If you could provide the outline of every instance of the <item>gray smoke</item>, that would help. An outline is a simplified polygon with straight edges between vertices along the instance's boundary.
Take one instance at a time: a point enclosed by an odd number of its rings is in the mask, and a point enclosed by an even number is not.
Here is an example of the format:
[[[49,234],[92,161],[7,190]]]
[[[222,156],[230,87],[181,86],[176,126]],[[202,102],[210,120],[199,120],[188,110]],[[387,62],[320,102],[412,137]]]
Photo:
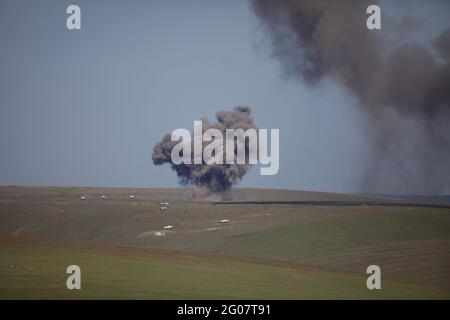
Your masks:
[[[252,5],[263,26],[269,33],[275,57],[279,59],[287,75],[297,78],[311,86],[317,85],[325,77],[331,78],[351,92],[356,98],[365,118],[365,127],[371,151],[362,188],[368,192],[413,193],[450,193],[450,29],[445,30],[432,41],[431,46],[420,45],[402,36],[402,29],[413,27],[415,20],[407,17],[392,18],[382,11],[382,29],[374,31],[366,29],[366,8],[377,1],[276,0],[253,0]],[[399,35],[393,43],[392,35],[396,30]],[[387,28],[389,32],[382,31]]]
[[[207,165],[203,162],[202,164],[174,164],[171,160],[171,154],[173,147],[179,142],[175,141],[171,141],[171,134],[166,134],[160,142],[155,145],[153,149],[152,160],[155,165],[161,165],[165,163],[169,163],[178,176],[180,184],[185,185],[191,185],[195,187],[193,194],[194,197],[208,197],[212,195],[226,195],[233,185],[237,183],[245,174],[251,165],[245,164],[213,164]],[[220,130],[225,137],[225,129],[241,129],[246,130],[250,128],[256,128],[251,115],[251,108],[244,106],[239,106],[230,111],[221,111],[216,113],[217,122],[211,123],[206,119],[201,119],[203,132],[210,128],[214,128]],[[248,140],[245,144],[246,153],[248,156]],[[237,148],[235,144],[234,156],[236,159],[237,153]],[[203,149],[209,142],[204,142]],[[226,156],[226,150],[224,150],[224,160]],[[193,141],[190,146],[193,148]],[[192,151],[192,160],[194,155]]]

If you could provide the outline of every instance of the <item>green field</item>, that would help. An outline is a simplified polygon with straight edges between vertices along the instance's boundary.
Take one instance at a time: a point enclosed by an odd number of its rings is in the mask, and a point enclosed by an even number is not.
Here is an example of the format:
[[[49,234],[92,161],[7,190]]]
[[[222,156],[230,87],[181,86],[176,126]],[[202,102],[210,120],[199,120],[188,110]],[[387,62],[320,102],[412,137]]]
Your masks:
[[[187,200],[183,189],[33,188],[2,187],[0,193],[0,298],[63,299],[95,298],[106,299],[223,299],[416,299],[450,299],[450,209],[435,207],[395,206],[343,206],[280,204],[218,204]],[[233,192],[233,200],[296,201],[348,201],[368,199],[358,196],[296,191],[238,189]],[[366,267],[371,264],[380,265],[382,272],[382,289],[369,291],[366,287]],[[82,271],[82,290],[66,290],[66,266],[78,264]],[[174,229],[157,236],[165,225],[173,225]],[[169,201],[168,210],[160,210],[160,201]],[[228,223],[220,223],[220,219],[229,219]],[[100,199],[104,193],[108,199]],[[87,200],[79,200],[83,194]]]

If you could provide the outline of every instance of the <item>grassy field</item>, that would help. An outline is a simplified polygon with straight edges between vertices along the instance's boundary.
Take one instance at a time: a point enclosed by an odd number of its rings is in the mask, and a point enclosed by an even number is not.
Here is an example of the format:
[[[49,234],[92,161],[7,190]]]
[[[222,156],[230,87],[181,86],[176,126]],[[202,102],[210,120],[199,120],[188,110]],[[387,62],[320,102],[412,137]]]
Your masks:
[[[36,188],[0,187],[0,298],[65,298],[195,299],[199,298],[286,299],[323,298],[340,299],[377,299],[450,298],[450,209],[433,207],[375,206],[309,206],[290,204],[218,204],[187,200],[183,189]],[[295,191],[237,189],[232,200],[267,201],[345,201],[368,200],[361,196]],[[82,290],[67,291],[65,267],[75,263],[82,268]],[[382,291],[369,291],[366,287],[366,267],[371,264],[380,265],[382,272]],[[157,236],[165,225],[173,225],[174,229]],[[160,211],[160,201],[169,201],[168,210]],[[220,223],[220,219],[230,219],[228,223]],[[82,194],[87,200],[80,201]]]

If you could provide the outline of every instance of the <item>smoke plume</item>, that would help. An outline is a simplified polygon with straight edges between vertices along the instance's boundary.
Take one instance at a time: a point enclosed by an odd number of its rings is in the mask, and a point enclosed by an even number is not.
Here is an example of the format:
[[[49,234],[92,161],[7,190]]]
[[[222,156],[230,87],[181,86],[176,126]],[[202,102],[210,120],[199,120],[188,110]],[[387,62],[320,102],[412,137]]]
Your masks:
[[[153,151],[152,158],[154,165],[161,165],[165,163],[169,163],[178,176],[180,184],[185,185],[191,185],[195,187],[192,193],[193,197],[222,197],[227,195],[233,185],[237,183],[246,173],[251,166],[247,164],[204,164],[193,164],[194,153],[191,154],[192,164],[174,164],[171,159],[171,154],[173,147],[179,142],[175,141],[171,141],[171,134],[166,134],[159,143],[154,146]],[[239,106],[230,111],[221,111],[216,113],[217,122],[211,123],[206,119],[201,119],[203,132],[210,128],[215,128],[222,132],[225,137],[225,129],[241,129],[246,130],[252,128],[256,128],[251,115],[251,108],[244,106]],[[237,155],[237,145],[235,145],[234,154],[235,160]],[[245,144],[246,155],[248,153],[248,140]],[[226,149],[223,149],[224,159],[226,158]],[[204,142],[203,149],[209,142]],[[193,148],[193,142],[191,142],[191,148]]]
[[[252,7],[270,36],[274,56],[279,59],[287,75],[292,76],[311,86],[317,85],[324,78],[332,78],[356,97],[364,118],[366,132],[371,151],[362,188],[368,192],[415,193],[450,193],[450,29],[445,30],[428,45],[421,45],[402,36],[402,20],[387,16],[382,7],[382,30],[369,30],[366,26],[366,8],[377,1],[277,0],[253,0]],[[407,28],[414,24],[414,19],[402,18]],[[400,37],[392,41],[392,31],[398,31]]]

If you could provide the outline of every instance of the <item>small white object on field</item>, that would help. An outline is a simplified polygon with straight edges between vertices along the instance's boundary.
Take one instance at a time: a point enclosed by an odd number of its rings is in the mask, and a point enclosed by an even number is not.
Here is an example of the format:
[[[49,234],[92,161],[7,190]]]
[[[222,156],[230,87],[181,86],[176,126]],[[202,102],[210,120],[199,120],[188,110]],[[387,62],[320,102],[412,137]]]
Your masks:
[[[102,199],[106,199],[106,196],[104,195],[101,196]]]
[[[165,236],[165,232],[163,231],[157,231],[153,234],[156,236]]]
[[[130,196],[128,197],[132,199],[136,197],[134,195],[130,195]]]
[[[173,229],[174,227],[172,225],[168,225],[164,227],[164,229],[169,230],[169,229]]]
[[[81,200],[86,200],[86,197],[85,196],[81,196],[80,199]]]
[[[229,219],[223,219],[218,222],[222,223],[226,223],[230,221]]]
[[[167,207],[166,206],[162,206],[161,208],[160,206],[160,210],[167,210]]]
[[[170,203],[166,202],[160,202],[160,205],[162,206],[166,206]]]

